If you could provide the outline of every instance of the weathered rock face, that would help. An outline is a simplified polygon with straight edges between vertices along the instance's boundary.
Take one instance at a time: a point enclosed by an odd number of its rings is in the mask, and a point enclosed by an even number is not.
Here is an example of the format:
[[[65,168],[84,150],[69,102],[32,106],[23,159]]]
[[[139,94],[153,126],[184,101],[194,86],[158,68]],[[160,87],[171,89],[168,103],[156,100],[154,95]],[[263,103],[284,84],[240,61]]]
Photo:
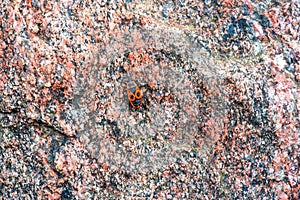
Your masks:
[[[300,75],[299,28],[300,16],[299,1],[284,2],[248,1],[149,1],[145,2],[121,1],[1,1],[0,8],[0,179],[0,196],[6,199],[23,198],[76,199],[109,198],[204,199],[233,198],[299,199],[299,147],[300,141],[299,108],[299,85]],[[128,76],[141,88],[143,95],[141,107],[136,109],[129,105],[126,87]]]

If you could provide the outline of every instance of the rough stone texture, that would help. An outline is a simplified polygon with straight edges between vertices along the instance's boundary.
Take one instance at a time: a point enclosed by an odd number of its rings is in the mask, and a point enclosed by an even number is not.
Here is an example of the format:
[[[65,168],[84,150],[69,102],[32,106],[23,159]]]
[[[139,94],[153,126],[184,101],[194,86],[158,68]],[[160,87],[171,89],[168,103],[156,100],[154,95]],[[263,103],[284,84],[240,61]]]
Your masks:
[[[300,143],[299,103],[300,91],[300,0],[286,1],[235,1],[231,0],[217,1],[149,1],[145,2],[121,1],[4,1],[0,5],[0,197],[4,199],[207,199],[300,199],[299,147]],[[143,106],[137,110],[129,106],[126,91],[126,82],[128,75],[138,84],[143,93]]]

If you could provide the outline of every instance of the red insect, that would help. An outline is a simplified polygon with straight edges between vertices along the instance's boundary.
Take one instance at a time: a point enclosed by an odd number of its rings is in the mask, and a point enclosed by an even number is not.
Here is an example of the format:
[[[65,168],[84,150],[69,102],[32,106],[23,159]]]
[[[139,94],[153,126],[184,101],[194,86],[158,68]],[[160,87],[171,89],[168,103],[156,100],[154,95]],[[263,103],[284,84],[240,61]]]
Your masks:
[[[139,109],[141,107],[142,103],[142,93],[140,89],[134,81],[132,81],[132,79],[128,77],[127,88],[127,93],[129,101],[129,102],[133,108]]]

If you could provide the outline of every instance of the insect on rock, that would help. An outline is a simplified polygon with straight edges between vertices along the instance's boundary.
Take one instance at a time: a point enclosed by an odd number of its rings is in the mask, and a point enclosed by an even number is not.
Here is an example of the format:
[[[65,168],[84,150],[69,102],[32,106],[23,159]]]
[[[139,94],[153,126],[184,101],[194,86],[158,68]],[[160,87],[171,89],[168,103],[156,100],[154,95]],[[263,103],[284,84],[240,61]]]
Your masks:
[[[127,87],[127,93],[129,102],[131,106],[137,109],[139,109],[141,107],[142,103],[142,92],[136,83],[129,77],[128,76]]]

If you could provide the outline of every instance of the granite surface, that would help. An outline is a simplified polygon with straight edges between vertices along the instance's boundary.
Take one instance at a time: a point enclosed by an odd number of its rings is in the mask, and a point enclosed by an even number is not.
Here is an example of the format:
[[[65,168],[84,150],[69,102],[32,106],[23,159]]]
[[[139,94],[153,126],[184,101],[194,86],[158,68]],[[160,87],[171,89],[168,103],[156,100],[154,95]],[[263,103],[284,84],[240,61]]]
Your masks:
[[[0,6],[0,199],[300,199],[300,126],[299,122],[300,96],[300,1],[253,1],[249,0],[237,1],[230,0],[218,1],[211,0],[137,1],[124,0],[118,1],[69,1],[3,0]],[[142,106],[137,110],[129,105],[127,90],[128,78],[143,92]]]

